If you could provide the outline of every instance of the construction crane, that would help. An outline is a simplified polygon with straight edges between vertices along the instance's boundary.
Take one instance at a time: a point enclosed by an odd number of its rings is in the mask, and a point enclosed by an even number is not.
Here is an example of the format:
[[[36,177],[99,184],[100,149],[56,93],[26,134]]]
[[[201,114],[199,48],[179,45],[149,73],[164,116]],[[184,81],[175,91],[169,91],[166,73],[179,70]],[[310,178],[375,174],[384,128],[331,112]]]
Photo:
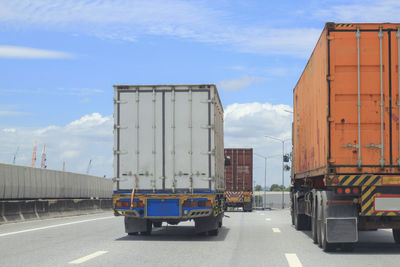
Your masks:
[[[86,173],[89,174],[89,172],[91,168],[92,163],[92,159],[89,160],[91,161],[89,161]]]
[[[46,144],[45,142],[43,149],[41,163],[41,168],[45,169],[46,167],[47,169],[46,160],[47,160],[46,157]]]
[[[19,146],[18,146],[15,153],[14,152],[13,161],[14,166],[16,163],[16,158],[19,151]]]
[[[36,155],[37,147],[37,143],[36,139],[34,145],[33,150],[31,163],[31,167],[34,168],[36,163]]]

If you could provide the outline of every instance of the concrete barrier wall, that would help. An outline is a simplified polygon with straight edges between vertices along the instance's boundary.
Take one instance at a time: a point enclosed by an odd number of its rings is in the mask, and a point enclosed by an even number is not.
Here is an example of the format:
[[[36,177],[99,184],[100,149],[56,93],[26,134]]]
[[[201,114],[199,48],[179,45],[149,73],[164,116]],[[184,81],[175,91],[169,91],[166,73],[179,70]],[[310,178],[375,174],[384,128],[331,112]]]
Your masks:
[[[0,163],[0,199],[14,200],[15,199],[50,199],[71,198],[75,199],[96,198],[112,198],[113,184],[111,179],[88,175],[67,172],[13,165]]]
[[[264,196],[264,192],[262,191],[257,191],[259,192],[254,192],[253,203],[253,207],[256,208],[280,209],[282,208],[282,192],[266,192],[265,199]],[[286,208],[290,207],[290,192],[284,192],[284,208]]]
[[[106,210],[111,212],[112,206],[112,199],[43,199],[39,200],[7,200],[0,201],[0,224],[36,219],[41,219],[53,217],[59,217],[92,213],[101,212]]]

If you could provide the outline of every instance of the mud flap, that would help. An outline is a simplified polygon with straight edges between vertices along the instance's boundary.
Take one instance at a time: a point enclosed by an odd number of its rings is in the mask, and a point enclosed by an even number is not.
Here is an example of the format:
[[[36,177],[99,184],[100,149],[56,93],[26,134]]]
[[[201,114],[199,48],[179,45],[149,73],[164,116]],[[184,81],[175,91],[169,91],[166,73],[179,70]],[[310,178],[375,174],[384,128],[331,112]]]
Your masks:
[[[201,233],[210,231],[215,230],[219,228],[220,223],[222,224],[223,213],[218,214],[220,215],[214,216],[213,215],[206,217],[196,218],[195,221],[195,230],[197,233]]]
[[[144,232],[148,230],[148,224],[147,219],[142,219],[129,217],[125,217],[125,232],[129,234],[130,233]]]
[[[326,218],[327,228],[327,241],[330,243],[353,243],[358,242],[358,240],[357,217],[351,218]]]

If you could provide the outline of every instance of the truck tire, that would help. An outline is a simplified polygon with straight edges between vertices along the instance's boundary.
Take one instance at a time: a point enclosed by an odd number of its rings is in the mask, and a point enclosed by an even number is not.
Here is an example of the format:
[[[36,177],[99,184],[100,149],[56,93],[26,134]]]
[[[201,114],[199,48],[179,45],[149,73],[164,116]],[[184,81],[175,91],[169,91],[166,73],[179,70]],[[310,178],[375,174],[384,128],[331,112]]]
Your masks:
[[[153,226],[156,227],[162,227],[162,222],[153,222]]]
[[[321,215],[322,210],[321,203],[322,203],[321,198],[321,193],[318,191],[316,195],[316,209],[317,207],[316,214],[317,215],[316,222],[316,227],[317,243],[320,248],[321,246],[321,223],[322,213]]]
[[[318,203],[316,194],[313,194],[313,198],[311,215],[311,229],[312,239],[315,244],[319,243],[318,242],[318,235],[317,226],[318,222],[317,211],[317,203]]]
[[[219,227],[213,230],[209,231],[208,230],[208,235],[211,236],[217,236],[219,232]]]
[[[308,226],[308,216],[305,214],[299,214],[298,204],[298,200],[296,199],[295,198],[294,205],[294,221],[295,229],[298,230],[307,230]]]
[[[326,214],[325,214],[327,199],[326,193],[327,192],[323,191],[321,193],[322,206],[321,213],[321,223],[320,221],[321,229],[321,248],[326,252],[328,252],[336,249],[337,248],[337,244],[335,243],[329,243],[327,240],[327,233]]]
[[[394,240],[396,244],[400,244],[400,229],[393,228],[392,231]]]
[[[152,222],[149,220],[147,220],[146,225],[146,231],[140,232],[141,235],[147,235],[145,236],[151,235],[152,229]]]

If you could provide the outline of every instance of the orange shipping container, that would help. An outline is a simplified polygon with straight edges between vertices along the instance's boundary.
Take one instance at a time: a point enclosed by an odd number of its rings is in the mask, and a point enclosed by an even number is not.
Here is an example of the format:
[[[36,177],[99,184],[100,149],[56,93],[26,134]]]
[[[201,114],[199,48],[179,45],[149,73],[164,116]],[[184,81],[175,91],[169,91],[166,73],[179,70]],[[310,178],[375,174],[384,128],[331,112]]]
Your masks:
[[[343,24],[327,23],[301,77],[294,89],[294,116],[293,129],[294,179],[300,179],[310,177],[321,177],[327,174],[400,174],[400,163],[399,120],[400,116],[399,101],[399,76],[400,24],[383,23],[379,24],[362,23],[358,24]]]

